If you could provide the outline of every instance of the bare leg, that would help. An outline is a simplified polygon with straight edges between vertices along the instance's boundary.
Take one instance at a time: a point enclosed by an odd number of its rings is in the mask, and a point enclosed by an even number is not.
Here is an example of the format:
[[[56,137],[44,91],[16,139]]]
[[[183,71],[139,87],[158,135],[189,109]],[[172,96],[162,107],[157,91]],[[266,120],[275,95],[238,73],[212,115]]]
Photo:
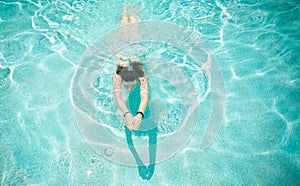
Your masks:
[[[129,23],[129,18],[128,7],[124,5],[122,8],[123,10],[121,18],[119,22],[120,27],[121,26]]]
[[[139,16],[140,11],[138,7],[139,6],[133,5],[132,5],[129,10],[129,14],[127,15],[129,15],[129,19],[130,23],[132,23],[141,22],[140,15]]]

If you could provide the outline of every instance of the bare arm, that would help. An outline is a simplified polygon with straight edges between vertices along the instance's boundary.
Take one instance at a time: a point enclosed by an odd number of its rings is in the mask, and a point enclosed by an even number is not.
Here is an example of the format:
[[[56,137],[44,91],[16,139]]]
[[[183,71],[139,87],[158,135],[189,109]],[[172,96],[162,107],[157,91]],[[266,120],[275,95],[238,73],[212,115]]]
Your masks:
[[[122,90],[121,92],[122,86],[122,80],[121,76],[114,73],[113,79],[114,95],[116,102],[119,108],[122,112],[124,115],[126,121],[126,125],[129,130],[131,130],[135,129],[134,124],[133,126],[134,120],[134,119],[132,115],[127,107],[125,102],[124,101],[122,97]]]
[[[116,102],[119,108],[122,112],[124,114],[129,111],[129,110],[126,105],[122,97],[122,81],[121,76],[115,73],[114,74],[113,79],[114,95]]]
[[[140,82],[140,89],[141,101],[139,106],[139,110],[137,111],[144,113],[145,110],[147,106],[149,96],[148,85],[148,81],[146,77],[146,76],[139,78]],[[136,130],[140,127],[143,115],[143,114],[138,113],[134,118],[133,129]]]
[[[143,114],[147,106],[149,97],[148,82],[147,77],[145,76],[140,78],[139,78],[141,86],[140,84],[140,91],[141,101],[139,106],[139,110],[137,111],[142,112],[143,112]]]

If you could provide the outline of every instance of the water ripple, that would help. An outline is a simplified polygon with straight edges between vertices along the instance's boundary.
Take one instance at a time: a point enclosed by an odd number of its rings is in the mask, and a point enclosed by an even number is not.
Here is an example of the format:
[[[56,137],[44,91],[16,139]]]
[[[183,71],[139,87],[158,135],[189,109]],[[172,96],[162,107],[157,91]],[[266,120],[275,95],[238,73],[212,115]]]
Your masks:
[[[8,68],[1,68],[0,66],[0,95],[4,93],[6,89],[7,90],[9,88],[10,84],[9,75],[10,77],[11,70]]]
[[[287,46],[282,44],[284,42],[284,38],[281,34],[274,32],[269,32],[267,33],[263,33],[257,37],[256,42],[256,47],[259,48],[276,55],[284,51],[285,51],[283,47]]]

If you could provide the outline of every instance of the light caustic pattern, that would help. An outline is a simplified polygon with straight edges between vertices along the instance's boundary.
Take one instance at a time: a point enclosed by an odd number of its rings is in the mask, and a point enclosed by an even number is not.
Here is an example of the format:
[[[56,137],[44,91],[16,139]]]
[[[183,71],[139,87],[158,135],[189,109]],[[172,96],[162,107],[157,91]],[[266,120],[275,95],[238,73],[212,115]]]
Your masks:
[[[126,144],[124,130],[124,121],[115,104],[112,92],[112,77],[116,64],[114,57],[115,52],[142,56],[150,86],[150,99],[149,103],[151,114],[147,119],[143,120],[143,125],[151,126],[144,130],[150,130],[155,122],[158,127],[157,154],[156,163],[162,162],[178,152],[189,140],[198,125],[206,125],[200,142],[199,151],[203,151],[214,141],[221,126],[225,110],[225,90],[222,75],[218,66],[207,49],[193,33],[185,30],[181,27],[168,23],[156,21],[146,21],[141,23],[123,26],[104,35],[86,52],[72,81],[72,99],[75,113],[79,128],[87,143],[97,152],[106,158],[117,163],[129,165],[136,165]],[[199,123],[200,104],[209,99],[210,106],[210,114],[208,123]],[[138,28],[139,37],[124,36],[123,31]],[[147,143],[137,145],[137,152],[147,152]],[[147,153],[141,153],[141,159],[145,161]]]

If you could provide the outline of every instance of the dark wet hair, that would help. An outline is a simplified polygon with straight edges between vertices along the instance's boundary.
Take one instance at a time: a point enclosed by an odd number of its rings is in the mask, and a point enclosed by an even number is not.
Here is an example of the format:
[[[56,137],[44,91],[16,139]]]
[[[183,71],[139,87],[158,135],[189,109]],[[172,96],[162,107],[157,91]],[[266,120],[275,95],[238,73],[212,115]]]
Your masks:
[[[143,77],[145,75],[144,72],[143,68],[143,64],[138,62],[130,62],[129,66],[123,67],[119,65],[117,67],[116,73],[121,76],[121,77],[124,81],[128,82],[136,80],[140,77]]]

